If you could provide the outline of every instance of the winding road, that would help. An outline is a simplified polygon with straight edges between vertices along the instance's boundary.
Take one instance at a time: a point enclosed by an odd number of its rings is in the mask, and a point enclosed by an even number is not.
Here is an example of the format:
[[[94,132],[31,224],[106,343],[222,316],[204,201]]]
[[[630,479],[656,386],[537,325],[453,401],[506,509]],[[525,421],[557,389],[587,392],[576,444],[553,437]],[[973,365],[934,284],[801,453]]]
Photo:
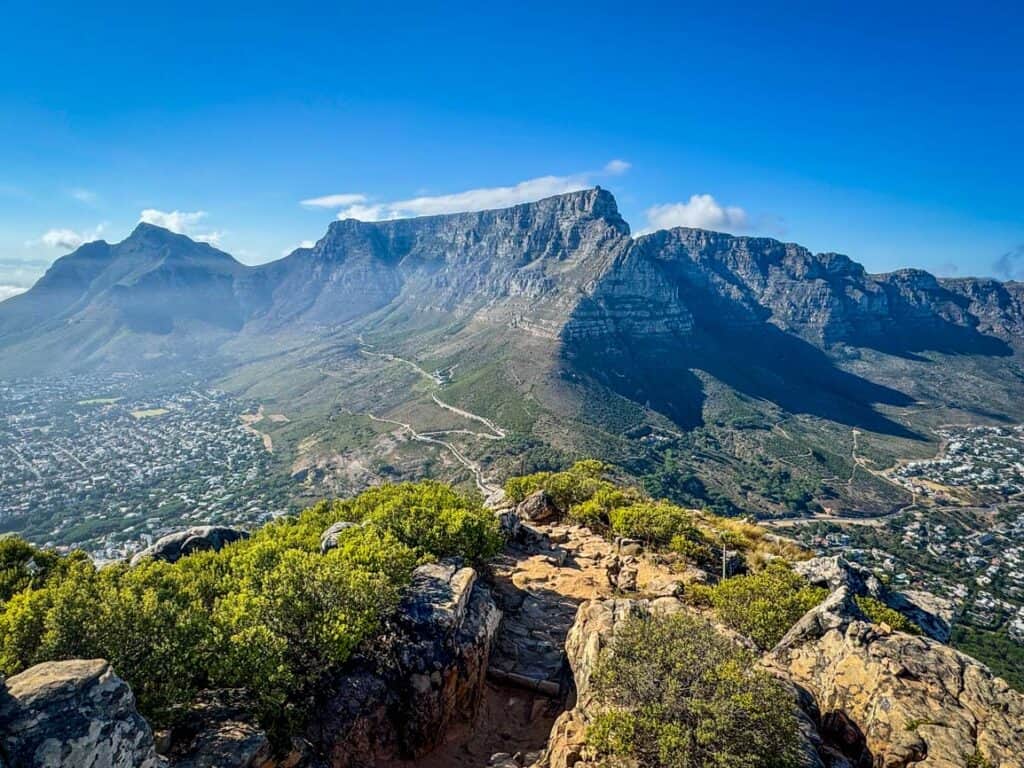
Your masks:
[[[384,418],[369,412],[360,414],[376,422],[394,425],[408,433],[413,440],[438,446],[446,450],[464,467],[470,472],[477,487],[486,498],[501,492],[501,486],[489,481],[478,463],[468,457],[452,443],[439,436],[458,434],[488,440],[501,440],[507,436],[507,432],[490,419],[445,402],[435,393],[431,393],[432,400],[439,407],[466,419],[482,424],[490,432],[482,432],[466,429],[437,430],[426,432],[419,432],[410,424],[392,419]],[[410,367],[434,386],[439,387],[443,382],[439,375],[430,373],[413,361],[392,354],[371,351],[365,343],[361,341],[360,354],[380,358],[390,362],[400,362]],[[339,374],[320,368],[320,374],[337,378]]]

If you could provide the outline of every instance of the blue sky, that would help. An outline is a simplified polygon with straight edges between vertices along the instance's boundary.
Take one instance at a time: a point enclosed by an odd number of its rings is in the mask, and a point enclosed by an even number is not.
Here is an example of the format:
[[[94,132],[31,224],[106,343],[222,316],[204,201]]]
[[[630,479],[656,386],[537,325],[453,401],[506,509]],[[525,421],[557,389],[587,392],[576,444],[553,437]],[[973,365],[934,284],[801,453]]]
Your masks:
[[[510,200],[597,182],[613,191],[634,230],[685,223],[793,240],[814,249],[846,252],[875,272],[913,265],[944,274],[1024,274],[1024,53],[1024,12],[1008,4],[804,3],[772,9],[757,5],[573,2],[477,4],[310,4],[297,0],[283,5],[162,3],[4,3],[0,33],[0,287],[6,293],[30,284],[51,261],[82,239],[120,240],[141,217],[211,240],[248,263],[266,261],[319,236],[342,209],[366,217],[422,213]]]

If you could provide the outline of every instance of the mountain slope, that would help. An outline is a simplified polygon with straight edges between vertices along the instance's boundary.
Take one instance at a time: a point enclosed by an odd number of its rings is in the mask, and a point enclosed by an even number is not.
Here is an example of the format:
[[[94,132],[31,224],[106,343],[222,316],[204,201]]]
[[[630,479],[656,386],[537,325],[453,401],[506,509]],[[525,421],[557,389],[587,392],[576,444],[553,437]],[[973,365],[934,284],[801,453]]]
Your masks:
[[[139,365],[146,356],[170,356],[190,358],[241,329],[249,311],[246,279],[251,270],[222,251],[148,224],[140,224],[125,241],[112,245],[101,241],[88,244],[55,262],[31,290],[0,304],[0,352],[14,370],[53,371]]]
[[[144,225],[121,245],[91,244],[60,260],[32,290],[0,305],[0,359],[14,371],[109,368],[146,361],[214,363],[225,387],[275,405],[292,420],[271,430],[289,469],[310,482],[310,492],[345,491],[380,479],[433,473],[470,480],[466,459],[494,477],[587,454],[608,457],[675,498],[773,514],[819,506],[848,511],[882,512],[910,501],[878,473],[897,460],[934,455],[932,427],[940,423],[1024,420],[1024,371],[1021,367],[1024,285],[987,280],[941,280],[915,269],[874,276],[844,255],[812,253],[791,243],[682,228],[632,238],[610,192],[595,188],[501,210],[379,222],[335,221],[317,244],[262,267],[244,267],[219,251]],[[502,425],[511,437],[489,440],[459,409]],[[445,432],[450,451],[412,434]]]

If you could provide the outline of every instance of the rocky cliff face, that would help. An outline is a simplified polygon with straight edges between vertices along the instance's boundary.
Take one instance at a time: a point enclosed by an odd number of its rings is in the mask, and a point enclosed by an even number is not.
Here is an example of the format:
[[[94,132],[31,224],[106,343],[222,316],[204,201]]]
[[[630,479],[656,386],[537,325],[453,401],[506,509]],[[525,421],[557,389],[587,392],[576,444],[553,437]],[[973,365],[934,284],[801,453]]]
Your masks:
[[[939,280],[915,269],[874,276],[843,255],[813,253],[789,243],[682,228],[632,239],[610,192],[596,188],[499,210],[380,222],[336,221],[316,245],[264,266],[249,269],[217,250],[145,224],[121,244],[92,243],[59,260],[32,290],[0,305],[0,345],[40,335],[39,318],[56,320],[47,327],[57,348],[61,337],[73,338],[75,323],[146,335],[184,334],[190,322],[234,334],[244,327],[257,333],[331,327],[387,308],[468,317],[567,341],[598,339],[598,344],[617,345],[643,338],[686,339],[698,328],[770,325],[819,346],[846,344],[905,352],[925,349],[1003,354],[1024,328],[1024,292],[1019,285],[969,279]]]

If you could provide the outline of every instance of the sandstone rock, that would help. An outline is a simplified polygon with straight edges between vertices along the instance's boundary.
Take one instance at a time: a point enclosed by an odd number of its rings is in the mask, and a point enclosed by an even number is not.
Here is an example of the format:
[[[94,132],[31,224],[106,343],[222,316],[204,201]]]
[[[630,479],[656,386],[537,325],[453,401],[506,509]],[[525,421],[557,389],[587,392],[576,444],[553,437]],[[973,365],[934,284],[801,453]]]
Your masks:
[[[837,555],[830,557],[820,557],[794,563],[793,570],[805,577],[812,585],[828,588],[831,592],[846,586],[853,595],[868,595],[878,598],[882,593],[884,588],[880,581],[865,567]]]
[[[135,554],[130,561],[133,567],[147,558],[159,559],[172,563],[194,552],[210,550],[219,551],[224,545],[249,537],[248,533],[241,530],[219,526],[198,526],[162,537],[149,547]]]
[[[905,766],[912,763],[923,768],[962,768],[975,752],[998,768],[1024,768],[1024,697],[978,662],[934,640],[886,630],[855,618],[841,619],[842,602],[797,625],[816,630],[791,633],[765,658],[789,678],[813,693],[822,712],[823,728],[839,741],[854,743],[861,739],[875,766]]]
[[[169,737],[168,759],[172,768],[277,768],[288,761],[288,757],[276,761],[267,734],[256,723],[250,703],[242,691],[208,691],[200,694],[188,713],[171,731]]]
[[[547,493],[542,490],[538,490],[526,498],[518,505],[516,512],[521,519],[533,522],[545,522],[557,518],[561,512]]]
[[[74,660],[40,664],[8,679],[0,693],[0,750],[7,757],[11,768],[156,768],[165,764],[155,751],[152,730],[136,710],[134,697],[129,687],[104,660]]]
[[[885,598],[886,605],[903,614],[920,627],[926,636],[944,643],[949,641],[956,609],[952,601],[922,590],[906,590],[901,592],[888,592]]]
[[[461,567],[455,562],[430,563],[419,567],[413,574],[412,582],[399,609],[399,621],[420,631],[431,630],[447,633],[461,625],[472,588],[476,580],[476,571],[468,567]]]
[[[333,524],[323,531],[320,538],[320,549],[323,554],[337,547],[339,539],[342,533],[347,530],[358,527],[357,523],[345,521],[340,521]]]

